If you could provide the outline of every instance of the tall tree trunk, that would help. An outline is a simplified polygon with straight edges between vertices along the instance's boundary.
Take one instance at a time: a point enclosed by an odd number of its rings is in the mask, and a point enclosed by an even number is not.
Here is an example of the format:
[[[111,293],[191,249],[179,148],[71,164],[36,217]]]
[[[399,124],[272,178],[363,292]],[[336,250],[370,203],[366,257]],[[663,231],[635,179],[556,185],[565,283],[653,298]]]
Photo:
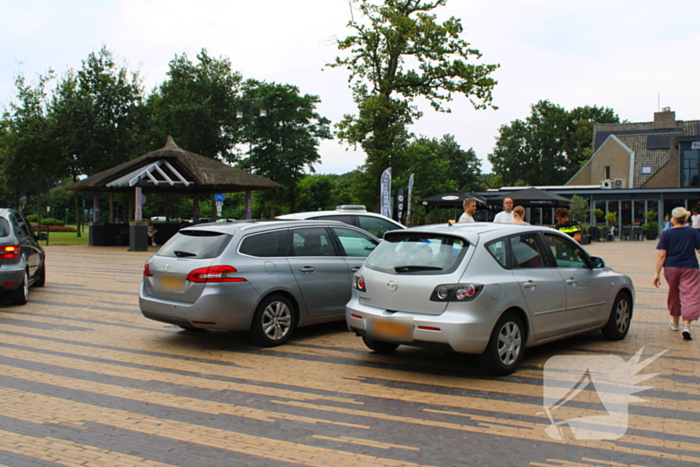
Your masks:
[[[76,221],[77,237],[82,237],[81,228],[79,206],[79,192],[75,191],[73,192],[74,198],[74,205],[75,209]],[[77,176],[73,174],[73,183],[77,183]]]

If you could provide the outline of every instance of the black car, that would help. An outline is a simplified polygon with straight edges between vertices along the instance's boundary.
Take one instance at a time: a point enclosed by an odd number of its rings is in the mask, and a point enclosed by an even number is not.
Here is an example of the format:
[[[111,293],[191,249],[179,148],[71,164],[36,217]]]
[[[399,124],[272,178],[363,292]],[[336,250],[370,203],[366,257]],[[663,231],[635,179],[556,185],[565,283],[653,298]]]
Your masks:
[[[14,304],[20,305],[27,304],[29,287],[34,286],[39,287],[44,286],[46,270],[45,261],[45,252],[36,241],[40,238],[34,235],[30,224],[18,210],[2,208],[0,212],[0,292],[6,293]]]

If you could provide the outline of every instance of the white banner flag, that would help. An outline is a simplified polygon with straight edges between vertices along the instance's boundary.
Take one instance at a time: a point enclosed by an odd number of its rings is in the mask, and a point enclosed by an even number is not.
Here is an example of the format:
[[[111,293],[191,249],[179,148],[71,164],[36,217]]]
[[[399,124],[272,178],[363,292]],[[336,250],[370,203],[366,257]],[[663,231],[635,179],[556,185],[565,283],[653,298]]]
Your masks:
[[[406,215],[407,219],[410,216],[411,212],[411,204],[412,194],[414,183],[414,174],[411,174],[409,179],[408,186],[408,193],[406,203],[407,208],[406,209]]]
[[[380,184],[380,196],[381,208],[380,213],[385,216],[391,217],[391,168],[387,168],[382,174]]]

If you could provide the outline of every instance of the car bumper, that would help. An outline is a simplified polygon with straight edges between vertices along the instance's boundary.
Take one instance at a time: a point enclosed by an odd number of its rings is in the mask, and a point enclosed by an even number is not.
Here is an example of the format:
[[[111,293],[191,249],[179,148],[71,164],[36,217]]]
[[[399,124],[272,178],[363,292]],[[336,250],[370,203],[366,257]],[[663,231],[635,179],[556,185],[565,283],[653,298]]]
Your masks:
[[[481,354],[487,346],[494,323],[493,314],[482,308],[476,303],[464,304],[450,304],[442,315],[434,315],[400,312],[391,312],[359,303],[358,299],[354,296],[346,306],[346,321],[350,330],[362,335],[371,335],[371,328],[379,321],[385,323],[402,325],[410,327],[410,332],[408,338],[390,338],[384,335],[377,339],[407,345],[422,347],[448,346],[456,352],[474,354]]]
[[[22,265],[18,265],[15,267],[9,267],[5,265],[0,270],[0,291],[12,291],[18,289],[20,286],[24,277],[25,269]]]
[[[227,330],[249,330],[255,310],[259,296],[248,283],[240,283],[236,289],[236,297],[221,293],[220,288],[216,286],[206,287],[200,297],[193,303],[181,302],[156,298],[148,295],[142,282],[139,295],[139,306],[142,313],[146,318],[178,325],[184,327]]]

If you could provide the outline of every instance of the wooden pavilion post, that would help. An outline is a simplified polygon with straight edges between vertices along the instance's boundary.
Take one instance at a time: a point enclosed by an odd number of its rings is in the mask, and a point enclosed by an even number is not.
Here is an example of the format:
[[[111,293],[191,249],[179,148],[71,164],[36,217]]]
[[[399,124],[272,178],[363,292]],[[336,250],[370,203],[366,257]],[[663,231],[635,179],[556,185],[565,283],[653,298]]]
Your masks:
[[[93,196],[93,223],[99,223],[100,221],[99,200],[99,193],[94,191]]]
[[[246,190],[245,193],[245,219],[249,220],[252,219],[252,207],[251,190]]]
[[[135,190],[135,202],[134,221],[142,221],[142,187],[136,185]]]

